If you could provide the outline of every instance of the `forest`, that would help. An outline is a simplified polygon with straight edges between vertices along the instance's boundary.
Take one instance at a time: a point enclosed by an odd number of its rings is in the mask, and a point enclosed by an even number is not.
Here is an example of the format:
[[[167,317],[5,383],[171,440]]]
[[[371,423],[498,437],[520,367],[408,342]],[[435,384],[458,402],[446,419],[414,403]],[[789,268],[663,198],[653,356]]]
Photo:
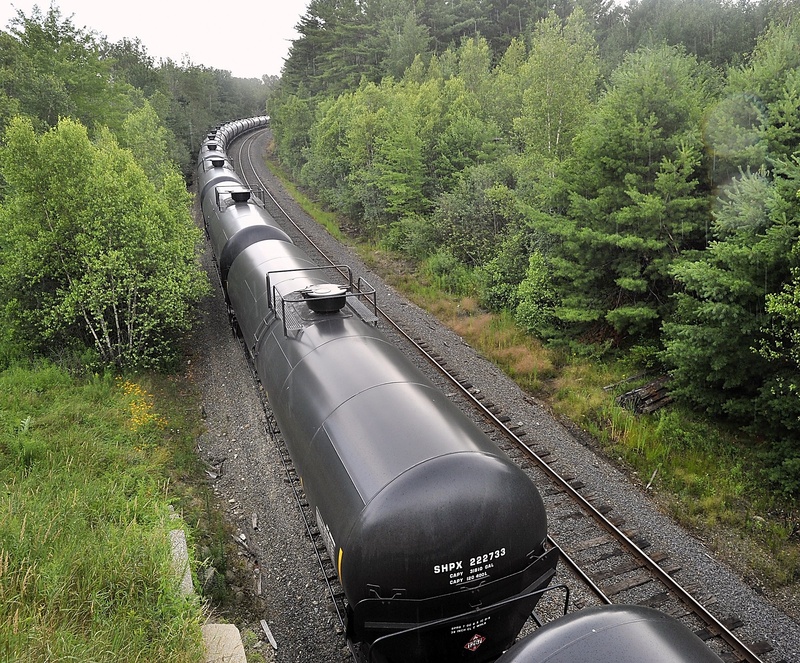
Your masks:
[[[4,366],[17,357],[48,356],[75,366],[123,369],[170,366],[180,355],[180,340],[195,321],[195,304],[209,286],[197,260],[203,238],[191,218],[189,191],[198,146],[208,130],[228,119],[263,114],[267,95],[276,80],[236,79],[229,73],[189,62],[155,61],[138,40],[111,43],[102,35],[78,28],[54,5],[46,12],[35,9],[29,17],[20,11],[0,35],[0,222],[0,362]]]
[[[797,0],[632,0],[624,5],[602,0],[310,0],[280,78],[244,79],[192,62],[155,61],[137,39],[115,42],[76,26],[56,8],[18,15],[0,35],[0,361],[41,354],[81,366],[156,367],[174,364],[196,302],[209,287],[196,265],[200,239],[192,225],[184,184],[191,183],[195,149],[208,130],[226,119],[269,113],[277,155],[289,174],[362,236],[425,267],[452,292],[474,295],[486,310],[505,313],[530,335],[573,356],[626,356],[654,374],[670,375],[670,393],[688,407],[755,435],[763,447],[768,478],[786,496],[800,492],[800,256],[799,234],[800,26]]]
[[[670,393],[685,405],[756,435],[768,450],[769,477],[788,495],[800,490],[800,53],[800,6],[789,0],[633,0],[624,6],[604,0],[563,0],[552,4],[529,0],[311,0],[277,86],[267,102],[278,157],[289,172],[362,235],[425,266],[456,293],[476,294],[483,308],[509,313],[526,332],[570,353],[598,356],[626,355],[653,372],[670,376]]]

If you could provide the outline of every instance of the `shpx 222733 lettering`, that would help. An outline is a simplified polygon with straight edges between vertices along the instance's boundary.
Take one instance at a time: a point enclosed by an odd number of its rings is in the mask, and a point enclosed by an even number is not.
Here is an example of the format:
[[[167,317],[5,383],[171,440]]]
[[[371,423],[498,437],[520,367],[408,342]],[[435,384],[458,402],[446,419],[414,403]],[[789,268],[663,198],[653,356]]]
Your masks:
[[[468,567],[473,568],[504,556],[506,555],[506,547],[470,558]],[[434,565],[433,570],[434,574],[446,573],[450,573],[454,571],[463,569],[463,559],[446,563]]]

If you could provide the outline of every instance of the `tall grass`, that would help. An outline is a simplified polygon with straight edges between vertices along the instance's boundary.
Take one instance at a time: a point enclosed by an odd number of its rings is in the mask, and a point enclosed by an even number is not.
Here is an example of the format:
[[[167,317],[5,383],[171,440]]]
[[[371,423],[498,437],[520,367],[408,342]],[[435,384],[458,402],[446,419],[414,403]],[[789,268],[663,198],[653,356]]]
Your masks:
[[[4,488],[0,500],[0,659],[10,661],[155,661],[186,662],[202,660],[201,607],[196,600],[181,597],[172,569],[168,530],[176,526],[169,518],[165,462],[171,452],[163,447],[165,422],[154,411],[148,392],[137,383],[96,376],[80,382],[52,365],[36,368],[12,367],[0,374],[0,479]]]

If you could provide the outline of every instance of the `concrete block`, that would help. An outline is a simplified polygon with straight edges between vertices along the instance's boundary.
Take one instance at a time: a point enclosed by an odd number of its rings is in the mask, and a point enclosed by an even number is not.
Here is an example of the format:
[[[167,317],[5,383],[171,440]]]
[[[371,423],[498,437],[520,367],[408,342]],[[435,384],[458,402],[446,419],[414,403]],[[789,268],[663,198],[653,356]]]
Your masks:
[[[202,629],[206,652],[205,663],[246,663],[244,648],[238,628],[231,624],[205,624]]]
[[[172,554],[172,562],[175,573],[180,582],[180,592],[182,596],[190,596],[193,592],[193,585],[188,553],[188,547],[184,530],[176,529],[169,532]]]

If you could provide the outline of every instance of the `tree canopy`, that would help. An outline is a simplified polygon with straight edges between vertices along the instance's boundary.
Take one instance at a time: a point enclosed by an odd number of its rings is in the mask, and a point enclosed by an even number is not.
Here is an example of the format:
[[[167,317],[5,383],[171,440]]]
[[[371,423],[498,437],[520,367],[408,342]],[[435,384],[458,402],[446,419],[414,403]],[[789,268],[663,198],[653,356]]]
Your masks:
[[[169,154],[187,177],[192,173],[195,153],[205,132],[223,120],[263,114],[268,93],[275,84],[274,80],[257,81],[233,78],[230,73],[187,62],[178,63],[168,60],[156,63],[139,41],[127,39],[112,44],[105,36],[75,26],[71,18],[63,15],[56,4],[44,12],[35,6],[30,15],[18,10],[7,31],[0,31],[0,128],[16,115],[28,116],[38,132],[52,127],[65,116],[83,123],[91,132],[105,126],[117,135],[130,114],[149,102],[166,134],[161,137],[167,141]]]
[[[14,335],[39,351],[54,347],[79,352],[83,346],[92,347],[103,363],[129,367],[162,365],[174,357],[176,343],[191,324],[193,305],[206,289],[205,277],[198,268],[196,248],[201,237],[189,214],[189,196],[178,173],[169,171],[156,188],[128,150],[121,149],[109,131],[103,131],[95,142],[90,141],[85,127],[66,118],[43,135],[37,135],[30,120],[16,119],[9,124],[2,153],[2,174],[8,184],[7,196],[0,209],[2,257],[0,276],[5,322]]]
[[[64,358],[91,356],[91,363],[127,368],[169,365],[176,355],[182,336],[195,319],[194,306],[208,285],[196,257],[201,236],[191,220],[186,180],[193,171],[193,155],[205,133],[226,118],[263,114],[267,91],[274,81],[243,81],[223,72],[192,64],[167,61],[156,64],[140,42],[127,40],[114,44],[96,33],[80,29],[54,5],[45,13],[35,7],[29,16],[20,11],[0,35],[0,221],[0,315],[3,321],[0,357],[19,351]]]
[[[555,344],[635,352],[671,375],[673,393],[690,406],[769,433],[783,469],[800,483],[800,451],[793,442],[800,428],[800,386],[797,382],[798,182],[800,127],[800,28],[796,0],[633,0],[625,6],[586,0],[567,0],[548,6],[533,1],[385,2],[373,0],[346,3],[321,1],[309,4],[276,94],[269,100],[277,151],[288,167],[326,203],[349,217],[349,224],[445,274],[474,270],[475,293],[486,307],[508,310],[524,328]]]

